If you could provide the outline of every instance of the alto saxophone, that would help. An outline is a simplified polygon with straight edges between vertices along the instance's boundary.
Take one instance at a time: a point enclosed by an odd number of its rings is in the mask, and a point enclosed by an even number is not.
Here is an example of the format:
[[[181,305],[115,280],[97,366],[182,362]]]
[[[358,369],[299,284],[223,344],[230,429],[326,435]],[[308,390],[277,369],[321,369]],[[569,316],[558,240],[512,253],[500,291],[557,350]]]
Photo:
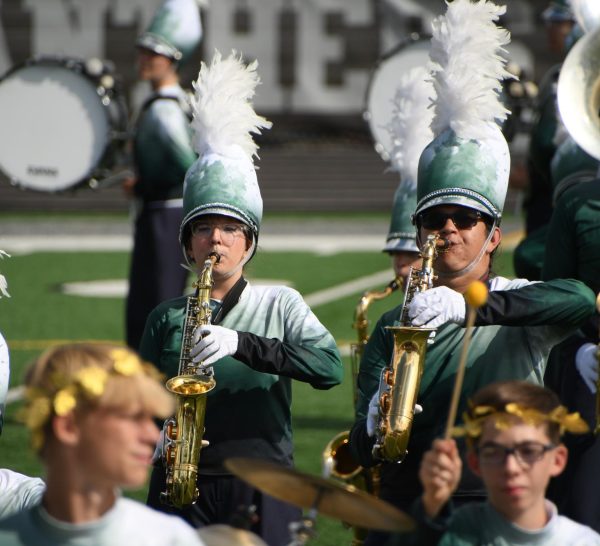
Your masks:
[[[332,438],[325,448],[322,454],[323,476],[331,477],[343,483],[377,496],[379,491],[379,467],[365,468],[355,462],[350,452],[349,441],[349,431],[342,431]],[[351,345],[351,364],[353,391],[353,402],[355,408],[357,401],[357,388],[356,384],[359,366],[368,338],[368,325],[367,312],[368,308],[373,301],[384,299],[403,285],[401,277],[397,277],[383,290],[366,291],[361,297],[355,311],[353,327],[357,330],[358,338],[358,343]],[[367,529],[353,526],[353,535],[352,546],[362,545],[367,535]]]
[[[439,252],[448,249],[449,241],[441,239],[437,235],[429,235],[421,251],[422,265],[420,270],[411,270],[407,280],[407,286],[398,326],[385,327],[394,335],[394,348],[390,364],[382,370],[379,386],[379,418],[375,430],[376,441],[373,448],[373,455],[380,459],[391,462],[401,462],[405,457],[423,370],[428,339],[435,329],[410,326],[408,315],[408,306],[415,294],[430,289],[436,277],[433,268],[433,263]]]
[[[210,324],[211,319],[210,296],[213,284],[212,270],[215,264],[219,262],[219,254],[211,253],[205,263],[199,278],[193,285],[197,290],[197,295],[188,297],[181,350],[180,354],[178,375],[167,381],[166,388],[176,396],[176,408],[175,417],[165,420],[164,461],[166,469],[166,490],[160,494],[163,503],[179,508],[192,504],[197,500],[199,493],[197,486],[198,465],[200,457],[206,410],[207,395],[216,385],[212,368],[200,374],[196,372],[198,364],[192,362],[190,352],[193,346],[194,332],[198,326]]]

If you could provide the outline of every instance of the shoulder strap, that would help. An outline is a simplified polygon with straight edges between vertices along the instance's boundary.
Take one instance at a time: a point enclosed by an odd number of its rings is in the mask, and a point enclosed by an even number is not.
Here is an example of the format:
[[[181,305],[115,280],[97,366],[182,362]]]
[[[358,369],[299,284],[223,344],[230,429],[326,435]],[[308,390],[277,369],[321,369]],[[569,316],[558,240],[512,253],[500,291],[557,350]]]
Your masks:
[[[219,310],[212,319],[212,324],[219,324],[225,317],[228,313],[237,303],[247,283],[243,276],[242,276],[226,295]]]
[[[145,101],[142,106],[140,110],[140,114],[144,112],[155,102],[159,100],[168,100],[175,101],[180,107],[183,112],[190,122],[192,121],[192,113],[190,105],[179,97],[166,95],[154,94]]]

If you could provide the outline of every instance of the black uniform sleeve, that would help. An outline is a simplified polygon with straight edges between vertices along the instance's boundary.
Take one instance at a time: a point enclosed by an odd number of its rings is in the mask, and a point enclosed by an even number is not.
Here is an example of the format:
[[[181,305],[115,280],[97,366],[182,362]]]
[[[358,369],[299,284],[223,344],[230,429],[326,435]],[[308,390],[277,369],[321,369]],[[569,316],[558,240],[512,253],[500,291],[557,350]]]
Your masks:
[[[566,328],[576,329],[592,316],[594,312],[595,295],[586,285],[579,281],[571,279],[558,279],[541,283],[533,283],[516,289],[489,291],[488,302],[477,310],[476,326],[496,325],[515,326],[531,326],[560,325]]]
[[[318,389],[328,389],[340,383],[343,377],[343,368],[337,350],[321,347],[294,344],[276,339],[267,338],[250,333],[238,331],[238,347],[234,357],[256,371],[281,375],[305,382]]]

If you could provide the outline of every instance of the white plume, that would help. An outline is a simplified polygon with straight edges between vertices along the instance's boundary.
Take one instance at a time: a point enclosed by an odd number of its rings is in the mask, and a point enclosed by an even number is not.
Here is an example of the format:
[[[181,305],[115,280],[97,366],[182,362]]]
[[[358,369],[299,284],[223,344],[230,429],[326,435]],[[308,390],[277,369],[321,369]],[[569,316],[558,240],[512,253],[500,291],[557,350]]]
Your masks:
[[[435,102],[435,115],[432,126],[435,137],[450,127],[459,138],[479,140],[490,134],[490,129],[505,119],[509,112],[500,101],[501,80],[511,76],[505,69],[506,60],[503,56],[507,51],[502,47],[510,43],[510,32],[494,24],[506,10],[505,6],[498,6],[486,0],[455,0],[447,4],[447,14],[437,17],[432,23],[432,39],[430,57],[433,64],[435,90],[438,96]]]
[[[0,298],[3,296],[10,297],[10,295],[7,290],[7,284],[6,280],[4,276],[0,274]],[[10,257],[10,255],[4,251],[0,249],[0,259],[6,257]]]
[[[250,133],[260,134],[262,128],[270,128],[272,124],[263,117],[256,114],[251,103],[260,80],[256,70],[258,63],[255,61],[247,65],[243,63],[241,55],[233,51],[229,57],[222,59],[221,54],[216,50],[213,60],[208,67],[203,61],[197,81],[193,85],[195,92],[192,102],[193,119],[191,124],[194,131],[193,147],[200,157],[211,152],[226,156],[231,154],[232,146],[240,146],[250,159],[256,154],[258,148]]]
[[[390,158],[392,169],[400,174],[402,183],[410,185],[410,189],[416,189],[418,164],[421,153],[426,146],[433,140],[433,135],[430,127],[433,116],[432,102],[434,95],[434,90],[431,78],[430,66],[418,66],[401,76],[393,101],[394,107],[391,121],[386,127],[390,134],[392,143],[392,151]]]

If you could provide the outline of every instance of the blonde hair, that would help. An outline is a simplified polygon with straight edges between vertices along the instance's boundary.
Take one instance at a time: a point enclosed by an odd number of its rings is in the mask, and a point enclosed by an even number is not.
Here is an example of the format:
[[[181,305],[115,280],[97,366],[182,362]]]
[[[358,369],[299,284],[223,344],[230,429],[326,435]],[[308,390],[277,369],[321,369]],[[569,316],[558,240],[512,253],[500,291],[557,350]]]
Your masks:
[[[103,408],[126,410],[139,407],[153,415],[164,418],[172,413],[174,406],[173,398],[166,390],[161,376],[154,366],[141,360],[135,352],[127,348],[111,344],[86,342],[60,345],[45,351],[28,369],[25,382],[27,403],[22,413],[22,420],[31,431],[33,447],[37,450],[41,449],[52,415],[64,415],[73,410],[86,411]]]

